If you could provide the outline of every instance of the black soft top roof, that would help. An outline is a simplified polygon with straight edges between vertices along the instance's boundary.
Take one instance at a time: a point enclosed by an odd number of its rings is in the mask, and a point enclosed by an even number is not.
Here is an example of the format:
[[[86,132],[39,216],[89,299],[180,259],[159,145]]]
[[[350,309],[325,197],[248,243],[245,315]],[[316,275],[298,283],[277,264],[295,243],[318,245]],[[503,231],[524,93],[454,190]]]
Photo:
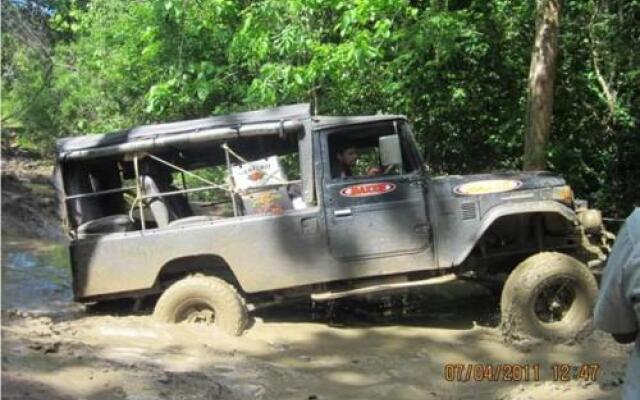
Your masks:
[[[82,150],[115,145],[146,138],[185,133],[221,127],[227,127],[266,122],[275,122],[283,120],[304,119],[310,117],[310,104],[297,104],[273,108],[198,119],[159,124],[145,125],[111,133],[95,135],[90,135],[62,138],[57,141],[57,149],[58,153],[76,150]]]
[[[396,119],[405,119],[405,116],[395,115],[349,116],[344,117],[338,116],[317,116],[311,117],[309,103],[296,104],[240,113],[190,120],[159,124],[145,125],[111,133],[69,137],[57,140],[57,152],[59,156],[69,152],[97,149],[147,139],[155,139],[173,135],[191,133],[218,128],[244,126],[254,124],[311,119],[314,128],[325,129],[343,125],[349,125]]]
[[[353,125],[401,119],[406,121],[406,117],[402,115],[378,114],[379,115],[359,116],[316,116],[312,117],[314,128],[319,129],[329,129],[336,127],[347,125]]]

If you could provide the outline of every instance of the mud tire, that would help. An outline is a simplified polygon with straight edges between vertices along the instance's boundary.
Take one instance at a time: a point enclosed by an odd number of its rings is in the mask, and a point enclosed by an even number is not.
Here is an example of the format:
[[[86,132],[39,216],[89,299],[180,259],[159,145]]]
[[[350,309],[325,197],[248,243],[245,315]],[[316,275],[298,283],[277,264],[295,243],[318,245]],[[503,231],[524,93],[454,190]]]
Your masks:
[[[537,253],[523,261],[515,268],[506,281],[501,297],[501,329],[506,340],[511,341],[533,337],[557,341],[574,341],[589,334],[584,331],[591,325],[593,308],[596,301],[598,290],[597,283],[593,275],[583,263],[565,254],[552,252]],[[572,291],[572,300],[558,321],[544,321],[538,313],[537,308],[545,290],[554,291],[557,286],[561,288],[557,291],[568,290]]]
[[[162,294],[156,304],[153,315],[158,320],[170,323],[184,322],[195,309],[207,309],[213,311],[213,319],[211,323],[216,329],[233,336],[240,336],[247,327],[248,319],[248,312],[244,300],[232,285],[218,278],[199,275],[192,275],[174,283]]]

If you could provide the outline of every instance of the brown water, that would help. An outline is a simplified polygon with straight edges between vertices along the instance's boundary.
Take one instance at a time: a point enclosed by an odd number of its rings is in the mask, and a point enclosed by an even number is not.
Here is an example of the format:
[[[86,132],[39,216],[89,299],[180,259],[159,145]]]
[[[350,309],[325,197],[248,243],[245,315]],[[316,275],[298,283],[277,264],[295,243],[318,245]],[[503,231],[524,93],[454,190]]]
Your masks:
[[[378,301],[352,301],[339,303],[332,309],[303,302],[266,309],[255,316],[254,326],[240,338],[225,337],[203,326],[185,325],[171,326],[158,323],[147,315],[132,315],[128,309],[111,309],[111,315],[90,314],[72,301],[66,248],[47,242],[4,237],[2,245],[2,372],[3,398],[188,399],[238,399],[253,398],[276,399],[546,399],[550,398],[599,399],[619,397],[619,385],[629,348],[618,345],[599,332],[577,345],[555,345],[548,343],[533,343],[517,348],[504,344],[498,329],[497,299],[481,288],[463,282],[430,288],[406,297],[396,297]],[[472,379],[463,383],[468,365],[487,364],[498,366],[516,363],[529,368],[529,382],[477,382]],[[600,369],[596,380],[572,379],[568,382],[554,382],[553,366],[562,364],[579,365],[599,363]],[[462,364],[466,370],[453,381],[446,380],[447,364]],[[532,376],[531,367],[539,367],[539,377]]]
[[[36,313],[58,313],[66,310],[70,307],[77,309],[76,305],[72,304],[70,270],[68,263],[68,254],[65,246],[58,244],[31,239],[26,239],[3,237],[2,246],[2,310],[18,308]]]

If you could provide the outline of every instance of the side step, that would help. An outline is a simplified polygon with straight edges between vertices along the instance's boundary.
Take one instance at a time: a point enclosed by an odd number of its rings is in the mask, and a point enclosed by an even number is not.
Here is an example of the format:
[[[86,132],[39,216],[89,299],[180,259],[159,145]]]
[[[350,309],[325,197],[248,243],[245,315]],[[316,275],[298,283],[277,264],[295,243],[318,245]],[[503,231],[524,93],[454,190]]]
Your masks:
[[[455,281],[458,277],[454,274],[448,274],[422,280],[403,282],[381,284],[358,288],[343,291],[318,293],[311,294],[311,299],[315,301],[325,301],[357,295],[367,294],[414,287],[433,285]]]

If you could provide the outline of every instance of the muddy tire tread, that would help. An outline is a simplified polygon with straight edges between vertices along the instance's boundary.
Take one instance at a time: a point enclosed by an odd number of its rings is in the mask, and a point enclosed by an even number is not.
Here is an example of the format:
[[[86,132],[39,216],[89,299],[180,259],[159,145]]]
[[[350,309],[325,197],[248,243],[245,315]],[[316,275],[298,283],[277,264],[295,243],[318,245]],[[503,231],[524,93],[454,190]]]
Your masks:
[[[208,299],[215,312],[215,319],[213,325],[218,329],[232,336],[240,336],[246,328],[248,323],[248,314],[245,302],[234,286],[221,279],[214,277],[197,274],[188,276],[178,281],[165,290],[156,304],[153,315],[157,319],[164,322],[175,323],[176,307],[186,299],[195,297]]]
[[[512,272],[505,283],[501,297],[501,310],[502,320],[501,327],[503,335],[508,341],[531,337],[542,338],[552,340],[573,340],[580,335],[584,335],[584,330],[589,321],[568,322],[556,328],[543,328],[537,323],[524,311],[527,306],[528,297],[538,285],[542,285],[545,280],[564,275],[577,281],[585,295],[592,311],[598,291],[597,283],[594,277],[585,265],[578,260],[566,254],[555,252],[541,252],[533,255],[521,262]]]

